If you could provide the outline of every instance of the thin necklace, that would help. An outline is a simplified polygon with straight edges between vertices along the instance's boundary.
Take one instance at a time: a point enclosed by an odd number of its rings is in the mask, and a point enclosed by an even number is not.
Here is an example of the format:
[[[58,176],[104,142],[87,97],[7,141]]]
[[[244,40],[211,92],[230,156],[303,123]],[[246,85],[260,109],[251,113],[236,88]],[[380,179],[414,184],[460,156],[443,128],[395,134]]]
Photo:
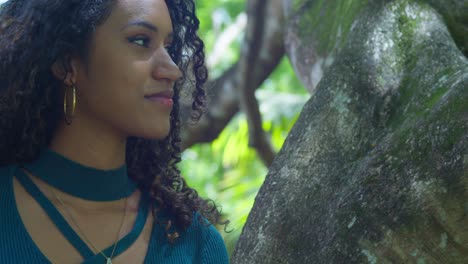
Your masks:
[[[112,259],[117,245],[119,240],[119,236],[122,228],[123,226],[124,220],[126,216],[126,210],[128,197],[125,198],[125,202],[124,213],[121,222],[119,230],[117,234],[116,241],[113,248],[111,255],[109,257],[104,254],[103,252],[98,250],[94,245],[86,236],[68,209],[65,205],[63,201],[59,198],[58,194],[51,188],[53,194],[56,198],[62,205],[65,209],[70,218],[84,239],[92,246],[95,251],[101,253],[106,260],[106,264],[112,264]]]

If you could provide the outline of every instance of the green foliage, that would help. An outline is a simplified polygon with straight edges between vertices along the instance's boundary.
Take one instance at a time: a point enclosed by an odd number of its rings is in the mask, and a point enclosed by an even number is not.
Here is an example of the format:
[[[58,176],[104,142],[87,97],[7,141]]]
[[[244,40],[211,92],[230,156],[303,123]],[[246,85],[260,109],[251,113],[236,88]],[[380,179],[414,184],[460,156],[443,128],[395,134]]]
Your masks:
[[[343,46],[348,34],[357,15],[368,2],[368,0],[353,0],[333,1],[319,0],[315,1],[301,0],[294,0],[293,13],[301,16],[300,23],[300,36],[307,40],[312,38],[317,45],[318,52],[321,54],[328,54],[332,53]]]
[[[224,216],[231,221],[228,229],[233,231],[230,233],[223,233],[229,252],[233,250],[249,212],[253,205],[254,199],[265,177],[267,170],[257,156],[256,151],[248,147],[248,126],[244,115],[240,113],[233,119],[216,140],[209,144],[200,144],[186,150],[183,154],[180,168],[189,185],[197,189],[201,196],[210,198],[220,205]],[[299,83],[294,74],[286,58],[278,68],[259,90],[257,94],[263,118],[263,127],[268,134],[275,149],[279,150],[293,125],[298,117],[299,113],[309,96],[300,86],[288,85],[289,84]]]
[[[200,20],[200,27],[199,34],[204,41],[207,53],[207,60],[210,71],[211,78],[217,77],[232,64],[239,59],[240,52],[239,51],[243,36],[239,33],[243,31],[242,17],[245,17],[244,8],[245,10],[245,0],[216,0],[212,1],[197,1],[197,15]]]
[[[257,156],[256,151],[248,147],[248,126],[244,115],[240,113],[233,119],[216,140],[209,144],[200,144],[188,149],[183,153],[180,168],[189,185],[197,190],[201,196],[214,200],[220,207],[225,218],[232,221],[227,228],[233,232],[223,233],[229,252],[233,250],[251,209],[256,195],[266,176],[267,169]],[[285,57],[280,64],[272,74],[257,91],[256,96],[259,101],[263,120],[263,127],[268,134],[275,149],[279,150],[293,125],[298,117],[301,109],[309,95],[297,79],[288,61]],[[197,3],[198,13],[201,23],[200,34],[206,44],[208,57],[211,51],[217,45],[215,41],[243,11],[245,6],[244,0],[222,1],[205,1]],[[211,76],[215,76],[221,73],[239,58],[239,48],[243,36],[239,34],[224,51],[222,59],[219,63],[211,65],[210,72]],[[211,17],[217,12],[224,15],[221,25],[217,28]]]

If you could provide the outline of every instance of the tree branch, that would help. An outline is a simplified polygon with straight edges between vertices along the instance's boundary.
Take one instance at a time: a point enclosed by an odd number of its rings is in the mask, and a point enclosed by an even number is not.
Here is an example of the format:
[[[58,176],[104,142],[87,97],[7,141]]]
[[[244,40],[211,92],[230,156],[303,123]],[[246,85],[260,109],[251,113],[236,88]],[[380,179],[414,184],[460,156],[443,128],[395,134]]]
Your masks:
[[[247,65],[246,71],[254,73],[248,79],[243,80],[244,76],[240,70],[240,62],[243,58],[224,73],[216,80],[208,82],[207,86],[208,107],[198,123],[190,125],[189,122],[182,122],[181,136],[182,140],[182,149],[185,149],[197,143],[211,142],[216,138],[240,109],[240,91],[243,90],[242,85],[249,84],[254,91],[271,73],[276,67],[284,55],[283,28],[278,26],[279,22],[282,17],[281,9],[276,8],[268,8],[267,14],[263,18],[269,22],[262,22],[266,25],[272,25],[268,30],[264,30],[260,49],[261,55],[254,64]],[[182,120],[186,120],[190,117],[191,107],[191,103],[181,103],[181,116]],[[251,20],[247,27],[251,27]],[[277,4],[278,0],[274,0],[276,6]],[[269,21],[275,21],[273,24]]]
[[[247,10],[249,23],[247,24],[246,37],[243,48],[241,52],[240,69],[241,75],[243,76],[241,84],[240,96],[241,100],[241,108],[245,113],[247,118],[249,129],[249,146],[254,147],[262,160],[267,167],[271,164],[276,154],[268,136],[263,129],[262,124],[263,124],[258,102],[255,96],[256,87],[251,81],[255,73],[250,67],[250,65],[256,65],[261,56],[262,46],[263,40],[265,36],[272,27],[279,27],[279,24],[269,23],[268,18],[272,11],[278,11],[274,8],[274,3],[269,2],[267,7],[267,0],[252,0],[248,2]],[[274,19],[281,19],[281,14]]]

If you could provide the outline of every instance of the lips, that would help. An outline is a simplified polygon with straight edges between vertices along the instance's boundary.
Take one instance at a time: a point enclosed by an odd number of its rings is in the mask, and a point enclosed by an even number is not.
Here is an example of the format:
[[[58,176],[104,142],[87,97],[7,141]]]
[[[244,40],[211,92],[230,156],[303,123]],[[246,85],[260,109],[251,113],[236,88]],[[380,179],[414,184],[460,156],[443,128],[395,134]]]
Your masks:
[[[174,94],[173,90],[166,90],[164,91],[158,92],[149,94],[144,96],[144,97],[149,99],[150,98],[155,98],[155,97],[171,99],[173,98]]]
[[[172,97],[173,99],[174,93],[172,89],[171,90],[167,90],[155,93],[152,93],[144,96],[145,98],[146,99],[155,104],[161,106],[167,107],[168,109],[172,109],[172,107],[174,103]]]

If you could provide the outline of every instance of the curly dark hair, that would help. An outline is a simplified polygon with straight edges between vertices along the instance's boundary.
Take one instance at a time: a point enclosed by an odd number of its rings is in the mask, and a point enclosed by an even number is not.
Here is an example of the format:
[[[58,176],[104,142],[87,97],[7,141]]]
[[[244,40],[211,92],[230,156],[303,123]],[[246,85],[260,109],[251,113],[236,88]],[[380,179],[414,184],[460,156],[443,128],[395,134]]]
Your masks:
[[[63,95],[63,80],[58,80],[50,70],[55,61],[61,61],[66,67],[66,61],[73,54],[78,54],[86,61],[91,37],[97,26],[102,24],[109,16],[117,0],[10,0],[0,7],[0,165],[28,162],[37,158],[41,148],[49,144],[59,120],[63,117],[63,106],[59,103]],[[171,115],[171,129],[169,134],[164,140],[154,140],[132,137],[127,138],[126,157],[129,177],[135,181],[141,191],[149,193],[151,202],[160,206],[152,212],[159,210],[166,210],[172,219],[165,223],[167,229],[173,223],[178,230],[185,230],[193,220],[194,212],[198,212],[213,224],[226,224],[221,221],[220,213],[213,201],[200,198],[195,190],[187,186],[176,164],[181,161],[179,101],[181,87],[189,85],[193,88],[192,119],[199,119],[205,104],[205,93],[203,85],[209,77],[204,62],[204,44],[197,34],[199,23],[195,13],[195,5],[193,0],[165,0],[173,23],[174,41],[170,48],[170,55],[183,73],[183,78],[176,82],[174,89],[174,105]],[[178,231],[171,233],[167,232],[168,237],[172,242],[178,235]]]

